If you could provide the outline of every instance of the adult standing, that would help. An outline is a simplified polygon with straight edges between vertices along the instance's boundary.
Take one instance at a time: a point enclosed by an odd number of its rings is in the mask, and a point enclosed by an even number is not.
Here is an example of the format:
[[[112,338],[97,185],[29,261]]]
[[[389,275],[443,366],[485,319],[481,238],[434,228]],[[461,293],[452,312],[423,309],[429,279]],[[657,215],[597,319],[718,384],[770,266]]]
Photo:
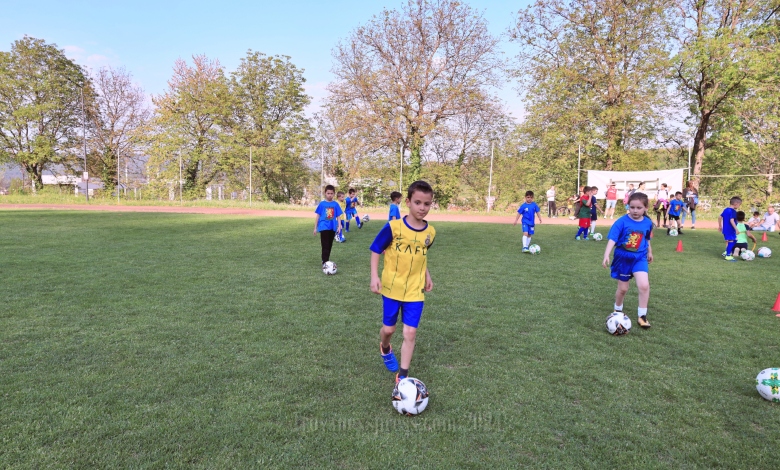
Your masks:
[[[757,231],[766,231],[773,232],[776,230],[780,230],[780,216],[775,211],[774,206],[770,205],[764,215],[764,218],[761,224],[754,227],[752,230]]]
[[[614,213],[616,207],[617,197],[617,193],[616,184],[613,182],[611,182],[606,192],[606,203],[604,215],[604,219],[606,219],[608,215],[610,219],[613,219]]]
[[[688,181],[685,189],[682,190],[683,199],[686,204],[686,206],[681,215],[680,226],[684,228],[687,213],[691,213],[691,221],[692,223],[691,230],[695,230],[696,216],[696,208],[699,201],[699,195],[697,190],[694,186],[692,181]]]
[[[548,190],[546,194],[547,198],[548,213],[548,217],[552,217],[553,218],[557,217],[557,212],[555,199],[556,195],[555,186],[551,186],[549,190]]]

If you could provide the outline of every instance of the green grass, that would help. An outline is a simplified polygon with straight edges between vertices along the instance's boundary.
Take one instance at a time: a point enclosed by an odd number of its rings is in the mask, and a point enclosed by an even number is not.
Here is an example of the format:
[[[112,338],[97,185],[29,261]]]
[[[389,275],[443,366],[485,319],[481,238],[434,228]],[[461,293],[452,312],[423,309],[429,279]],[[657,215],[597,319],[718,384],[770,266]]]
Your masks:
[[[564,468],[772,468],[780,442],[780,406],[762,400],[752,380],[761,369],[780,365],[778,320],[770,310],[778,290],[778,257],[741,263],[724,263],[719,233],[701,230],[684,235],[685,253],[675,253],[676,239],[658,235],[651,270],[650,331],[635,328],[627,337],[609,337],[603,325],[614,298],[615,284],[600,264],[604,243],[573,241],[574,227],[540,226],[533,241],[543,247],[540,256],[520,255],[520,228],[503,225],[439,223],[437,241],[429,260],[435,287],[427,300],[411,372],[431,388],[429,408],[418,418],[400,417],[390,405],[392,378],[377,355],[381,300],[368,290],[368,245],[381,225],[377,220],[333,248],[339,274],[329,278],[319,271],[319,240],[311,234],[311,220],[167,214],[1,211],[0,228],[0,468],[399,468],[505,468],[522,466]],[[625,305],[635,320],[636,290],[632,288]],[[774,233],[766,244],[780,253],[780,241]]]

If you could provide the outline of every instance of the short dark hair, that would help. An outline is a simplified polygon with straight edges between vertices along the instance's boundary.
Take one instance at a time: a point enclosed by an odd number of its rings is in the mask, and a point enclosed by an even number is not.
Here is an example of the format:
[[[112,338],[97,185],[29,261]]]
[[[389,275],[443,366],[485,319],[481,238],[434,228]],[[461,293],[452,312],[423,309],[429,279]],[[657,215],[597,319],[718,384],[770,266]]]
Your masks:
[[[582,190],[584,192],[589,192],[591,189],[591,187],[589,186],[584,186]]]
[[[754,211],[753,214],[754,216],[758,216],[761,214],[757,211]]]
[[[649,205],[649,200],[647,195],[643,193],[634,193],[629,197],[628,204],[635,200],[639,200],[645,207],[646,209]]]
[[[403,194],[397,191],[393,191],[392,193],[391,191],[390,197],[391,201],[394,201],[401,198]]]
[[[421,192],[425,194],[433,194],[433,190],[429,183],[423,180],[419,180],[414,182],[408,187],[407,194],[407,198],[410,199],[412,198],[414,192]]]
[[[326,192],[330,190],[335,192],[335,188],[334,186],[329,184],[325,186],[324,191]]]
[[[532,197],[534,196],[534,192],[530,190],[528,190],[527,192],[526,190],[525,197],[530,197],[528,196]]]
[[[736,196],[735,196],[731,198],[729,202],[730,204],[734,204],[738,202],[742,203],[742,199],[740,197]]]
[[[590,187],[591,192],[593,190],[597,190],[599,189],[595,186],[594,186]]]
[[[349,188],[348,193],[349,191],[349,194],[355,193],[357,191],[353,188]]]
[[[736,220],[740,222],[742,222],[746,219],[745,218],[746,215],[744,211],[738,211],[736,216]]]
[[[678,191],[675,193],[675,196],[678,195],[682,196],[682,192]]]
[[[340,196],[344,195],[344,192],[342,191],[338,191],[336,195],[336,196]]]

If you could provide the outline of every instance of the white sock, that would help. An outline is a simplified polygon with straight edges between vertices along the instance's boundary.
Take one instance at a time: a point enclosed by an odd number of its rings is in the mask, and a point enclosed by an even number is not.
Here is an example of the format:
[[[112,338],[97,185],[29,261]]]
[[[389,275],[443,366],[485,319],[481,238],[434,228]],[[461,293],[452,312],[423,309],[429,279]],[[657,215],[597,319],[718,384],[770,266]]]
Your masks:
[[[596,229],[596,221],[591,221],[590,232],[591,234],[595,233]]]
[[[647,314],[647,308],[638,308],[638,317],[646,316]]]
[[[617,305],[615,302],[614,307],[614,311],[622,311],[623,309],[623,305]]]
[[[524,235],[523,238],[523,248],[527,248],[528,246],[528,237]]]

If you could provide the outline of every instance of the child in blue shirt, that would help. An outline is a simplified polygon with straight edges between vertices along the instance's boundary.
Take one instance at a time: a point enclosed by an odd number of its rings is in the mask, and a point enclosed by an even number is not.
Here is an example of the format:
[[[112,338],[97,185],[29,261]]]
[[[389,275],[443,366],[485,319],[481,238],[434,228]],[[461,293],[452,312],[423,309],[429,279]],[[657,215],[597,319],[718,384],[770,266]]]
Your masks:
[[[651,326],[647,319],[647,313],[650,289],[648,270],[649,265],[653,260],[652,250],[650,242],[653,230],[653,222],[645,215],[649,205],[649,201],[647,195],[643,193],[634,193],[628,198],[629,212],[615,221],[610,230],[602,264],[605,269],[611,266],[611,277],[617,280],[618,284],[615,296],[614,312],[622,312],[624,298],[629,289],[629,281],[634,277],[639,292],[638,297],[638,309],[639,325],[646,330]],[[614,257],[610,264],[610,252],[615,248]]]
[[[534,197],[533,191],[527,191],[525,194],[525,202],[520,206],[515,220],[513,226],[515,226],[522,215],[523,244],[522,253],[530,253],[529,248],[534,231],[535,214],[538,217],[539,223],[542,223],[539,206],[533,201]]]
[[[401,216],[399,206],[402,197],[401,193],[397,191],[393,191],[390,195],[391,200],[391,204],[389,210],[389,214],[388,219],[389,221],[401,219]]]
[[[354,188],[350,188],[348,191],[349,197],[346,198],[346,232],[349,232],[350,224],[351,219],[354,217],[359,229],[362,228],[362,224],[357,212],[357,206],[361,205],[356,195],[356,192]]]
[[[680,218],[686,204],[682,199],[682,192],[676,192],[674,197],[669,204],[668,212],[669,224],[667,231],[667,235],[669,235],[672,228],[677,229],[679,234],[683,235],[682,228],[680,224]]]
[[[741,198],[737,197],[732,197],[730,200],[730,206],[724,209],[719,218],[719,230],[723,234],[724,239],[727,243],[726,251],[722,255],[725,260],[732,262],[738,261],[732,256],[736,242],[737,232],[737,221],[736,223],[737,210],[740,206],[742,202]]]
[[[327,185],[324,192],[325,200],[320,202],[315,211],[315,224],[313,234],[315,235],[320,234],[322,251],[321,256],[323,265],[329,260],[335,236],[340,235],[341,228],[338,220],[342,213],[339,203],[333,200],[335,193],[335,188],[331,185]]]

